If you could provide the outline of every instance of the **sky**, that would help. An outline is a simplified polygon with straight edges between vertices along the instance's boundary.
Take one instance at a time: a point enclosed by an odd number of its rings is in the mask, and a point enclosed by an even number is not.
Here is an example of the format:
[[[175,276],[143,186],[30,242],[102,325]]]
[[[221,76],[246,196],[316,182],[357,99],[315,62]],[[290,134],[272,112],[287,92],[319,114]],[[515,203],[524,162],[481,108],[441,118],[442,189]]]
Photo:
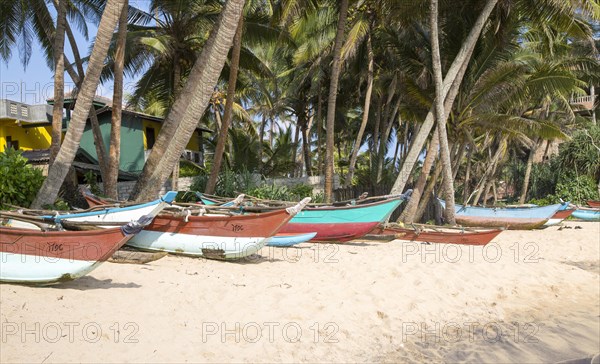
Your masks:
[[[0,60],[0,99],[5,99],[32,104],[45,104],[47,99],[53,97],[53,78],[54,72],[47,65],[44,54],[39,43],[34,40],[32,56],[25,70],[20,61],[17,48],[13,49],[13,54],[8,63]],[[88,55],[90,47],[98,28],[93,24],[88,22],[88,32],[91,38],[87,41],[77,30],[75,26],[72,27],[82,57]],[[113,91],[112,80],[100,85],[97,90],[97,94],[105,97],[112,98]],[[144,10],[148,9],[149,0],[129,0],[130,5]],[[134,87],[135,79],[125,76],[124,85],[125,95]],[[71,91],[75,85],[65,72],[65,92]],[[67,40],[65,47],[65,53],[70,61],[73,62],[73,56]]]

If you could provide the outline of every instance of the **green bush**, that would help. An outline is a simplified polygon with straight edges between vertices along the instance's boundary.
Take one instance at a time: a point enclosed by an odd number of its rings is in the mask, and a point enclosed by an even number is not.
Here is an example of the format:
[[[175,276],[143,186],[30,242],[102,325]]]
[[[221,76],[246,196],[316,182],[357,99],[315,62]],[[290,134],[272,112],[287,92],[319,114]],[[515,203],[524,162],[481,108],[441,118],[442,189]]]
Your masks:
[[[240,172],[236,172],[226,169],[220,173],[218,177],[214,194],[219,196],[228,197],[236,197],[239,193],[253,189],[255,185],[252,177],[252,173],[246,170]],[[193,191],[204,192],[208,181],[209,175],[205,174],[200,174],[195,176],[189,190]]]
[[[4,207],[9,204],[14,205],[28,207],[34,199],[44,180],[41,170],[33,167],[27,164],[27,159],[21,155],[21,152],[9,148],[0,154],[0,184],[0,207]]]
[[[180,160],[179,175],[181,177],[193,177],[197,176],[201,174],[205,174],[204,169],[194,163],[187,161],[182,160],[181,162]]]

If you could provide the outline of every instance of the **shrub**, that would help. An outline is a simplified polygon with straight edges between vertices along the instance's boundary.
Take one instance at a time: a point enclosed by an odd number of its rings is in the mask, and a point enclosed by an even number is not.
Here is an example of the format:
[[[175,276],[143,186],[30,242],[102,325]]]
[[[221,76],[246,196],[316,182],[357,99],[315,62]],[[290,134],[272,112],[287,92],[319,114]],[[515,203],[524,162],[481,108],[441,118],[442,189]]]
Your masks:
[[[8,204],[29,207],[42,185],[44,178],[42,171],[27,164],[27,159],[21,155],[21,152],[9,148],[0,154],[0,179],[3,183],[0,183],[0,208]]]

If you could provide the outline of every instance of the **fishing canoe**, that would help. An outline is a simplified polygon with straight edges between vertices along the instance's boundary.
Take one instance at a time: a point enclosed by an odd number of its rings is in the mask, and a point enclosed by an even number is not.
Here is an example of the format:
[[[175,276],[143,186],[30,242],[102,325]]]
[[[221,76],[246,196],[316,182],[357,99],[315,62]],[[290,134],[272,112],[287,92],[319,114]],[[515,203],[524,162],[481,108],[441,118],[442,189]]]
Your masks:
[[[87,212],[59,214],[53,216],[47,215],[42,217],[52,219],[56,222],[62,221],[92,223],[106,223],[115,222],[115,225],[121,225],[124,223],[137,220],[142,216],[148,214],[152,211],[162,202],[171,204],[174,201],[177,194],[177,191],[169,191],[163,196],[151,202],[121,207],[110,207]],[[102,227],[116,227],[108,225]]]
[[[177,254],[224,260],[244,258],[257,252],[285,225],[309,202],[311,198],[306,198],[293,207],[257,214],[238,214],[227,216],[178,216],[163,214],[157,216],[151,224],[129,241],[128,245],[144,250],[155,251],[164,251]]]
[[[503,228],[519,230],[529,230],[542,227],[564,204],[558,204],[541,207],[509,208],[490,208],[469,206],[465,206],[457,204],[455,207],[456,215],[456,222],[462,225],[469,226],[495,228]],[[445,201],[438,199],[444,210],[445,207]]]
[[[409,228],[392,225],[380,225],[369,234],[383,236],[391,236],[395,239],[410,241],[415,241],[431,243],[441,243],[467,245],[486,245],[502,232],[502,230],[496,229],[491,230],[473,231],[458,229],[445,229],[444,227],[434,228],[423,226],[416,228]]]
[[[592,207],[593,208],[600,208],[600,201],[592,200],[588,200],[587,202],[588,206]]]
[[[587,209],[582,208],[575,210],[572,214],[573,217],[584,220],[593,221],[600,221],[600,209]]]
[[[50,284],[74,280],[87,274],[112,256],[114,252],[126,243],[145,226],[150,223],[152,216],[145,216],[138,221],[120,227],[87,231],[44,231],[20,228],[6,227],[0,227],[0,281],[5,282],[32,284]]]
[[[362,202],[358,204],[348,204],[344,206],[318,205],[309,205],[297,215],[282,229],[280,233],[295,234],[304,234],[314,232],[318,233],[309,241],[344,242],[360,238],[367,234],[380,223],[384,222],[402,202],[405,195],[390,197],[374,197],[370,199],[381,199],[375,202]],[[228,203],[225,199],[214,199],[200,194],[201,201],[207,205],[224,205]]]
[[[282,247],[287,247],[299,244],[310,240],[314,238],[317,234],[316,232],[310,232],[312,233],[301,234],[279,233],[274,236],[268,241],[267,246]]]
[[[377,202],[356,205],[328,207],[307,207],[293,218],[280,232],[285,233],[301,234],[313,232],[318,234],[310,241],[331,241],[344,242],[362,237],[371,231],[380,223],[384,222],[400,204],[403,200],[402,197],[396,197]]]

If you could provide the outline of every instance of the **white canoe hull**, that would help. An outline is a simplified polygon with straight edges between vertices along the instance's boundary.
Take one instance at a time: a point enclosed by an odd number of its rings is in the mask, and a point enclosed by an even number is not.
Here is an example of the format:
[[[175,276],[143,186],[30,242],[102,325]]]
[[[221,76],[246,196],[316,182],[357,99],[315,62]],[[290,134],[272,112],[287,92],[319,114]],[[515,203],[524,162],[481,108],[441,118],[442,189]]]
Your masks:
[[[159,251],[165,251],[170,253],[216,259],[240,259],[256,253],[267,243],[270,237],[227,237],[196,235],[177,233],[160,232],[143,230],[131,239],[127,244],[142,250]]]
[[[0,275],[2,282],[12,282],[38,284],[48,284],[67,281],[79,278],[87,274],[103,262],[58,258],[36,255],[20,254],[16,253],[0,252]]]
[[[560,224],[564,219],[560,218],[551,218],[543,225],[546,226],[552,226]]]

